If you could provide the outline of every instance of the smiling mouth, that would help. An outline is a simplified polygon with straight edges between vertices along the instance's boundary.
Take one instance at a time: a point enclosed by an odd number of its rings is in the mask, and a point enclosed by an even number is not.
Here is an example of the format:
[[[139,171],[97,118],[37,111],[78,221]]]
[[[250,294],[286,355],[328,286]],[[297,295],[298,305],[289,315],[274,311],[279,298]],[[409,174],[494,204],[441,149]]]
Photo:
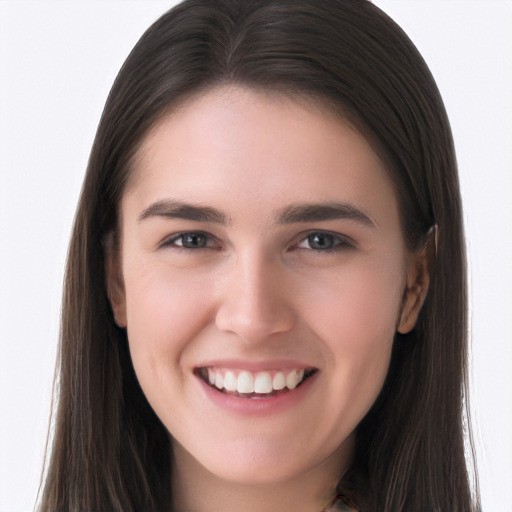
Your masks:
[[[318,371],[313,368],[306,368],[278,371],[264,371],[252,372],[244,370],[234,370],[220,369],[209,367],[203,367],[195,370],[195,374],[201,378],[207,385],[223,393],[243,398],[270,398],[290,391],[300,386],[309,378]]]

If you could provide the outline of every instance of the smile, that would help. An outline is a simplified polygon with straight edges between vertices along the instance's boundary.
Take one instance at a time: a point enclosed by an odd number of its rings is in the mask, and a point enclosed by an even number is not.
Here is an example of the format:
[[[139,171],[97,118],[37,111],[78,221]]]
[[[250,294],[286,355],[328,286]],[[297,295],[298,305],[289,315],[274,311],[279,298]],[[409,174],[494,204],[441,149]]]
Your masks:
[[[198,376],[210,386],[226,394],[247,398],[269,398],[287,392],[296,388],[315,373],[316,369],[307,369],[303,368],[290,370],[266,371],[251,372],[246,370],[221,369],[221,368],[204,367],[197,370]]]

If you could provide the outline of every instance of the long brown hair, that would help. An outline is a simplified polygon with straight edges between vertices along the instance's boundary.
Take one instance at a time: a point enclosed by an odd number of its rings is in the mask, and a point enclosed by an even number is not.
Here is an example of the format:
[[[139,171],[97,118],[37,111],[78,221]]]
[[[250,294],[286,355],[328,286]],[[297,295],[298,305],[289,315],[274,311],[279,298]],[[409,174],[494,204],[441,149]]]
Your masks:
[[[368,0],[186,0],[156,21],[141,38],[125,62],[110,92],[93,146],[75,220],[69,252],[63,301],[54,434],[40,505],[41,512],[74,511],[170,511],[171,452],[169,434],[149,406],[139,386],[130,359],[125,331],[115,324],[105,289],[104,252],[116,229],[119,202],[130,174],[131,162],[149,128],[186,98],[221,84],[232,83],[318,99],[357,126],[383,158],[397,189],[404,235],[410,248],[417,248],[428,233],[436,232],[437,252],[428,295],[415,329],[409,334],[396,336],[388,378],[376,403],[358,427],[355,458],[349,473],[340,476],[339,491],[358,501],[363,510],[381,512],[416,511],[477,511],[478,497],[473,498],[466,464],[463,433],[467,392],[467,316],[466,269],[460,193],[451,132],[441,97],[426,64],[402,29]]]

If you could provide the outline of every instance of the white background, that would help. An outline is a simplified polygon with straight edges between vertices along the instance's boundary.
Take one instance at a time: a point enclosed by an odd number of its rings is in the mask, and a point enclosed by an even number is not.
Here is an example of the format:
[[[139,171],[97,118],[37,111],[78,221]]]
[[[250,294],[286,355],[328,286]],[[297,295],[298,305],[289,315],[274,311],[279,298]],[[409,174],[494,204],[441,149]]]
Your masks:
[[[58,330],[61,285],[66,251],[74,210],[93,137],[109,88],[125,57],[145,28],[175,2],[158,0],[91,1],[0,0],[0,497],[0,512],[31,511],[37,491],[44,450]],[[512,481],[512,138],[512,2],[507,0],[375,0],[413,39],[430,66],[443,95],[452,124],[457,148],[465,208],[471,276],[473,359],[473,408],[484,511],[511,512],[510,486]]]

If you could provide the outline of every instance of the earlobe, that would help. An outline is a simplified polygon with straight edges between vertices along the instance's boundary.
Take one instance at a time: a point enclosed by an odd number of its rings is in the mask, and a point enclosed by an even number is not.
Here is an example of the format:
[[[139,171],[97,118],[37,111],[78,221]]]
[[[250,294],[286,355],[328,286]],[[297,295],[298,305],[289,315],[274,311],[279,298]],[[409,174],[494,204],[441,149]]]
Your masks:
[[[397,327],[397,331],[402,334],[406,334],[411,331],[412,331],[416,324],[419,314],[427,293],[428,287],[428,278],[426,283],[422,285],[417,283],[407,287],[405,291],[401,313],[399,322]]]
[[[414,329],[427,294],[430,281],[430,274],[435,263],[437,248],[437,226],[433,226],[427,235],[427,239],[425,245],[421,251],[410,254],[409,259],[407,272],[406,287],[404,292],[399,320],[397,327],[397,331],[402,334],[406,334]]]
[[[121,255],[114,240],[114,233],[109,233],[104,242],[105,274],[107,296],[110,302],[114,317],[115,322],[119,327],[124,328],[127,326],[126,304],[124,284],[121,268]]]

